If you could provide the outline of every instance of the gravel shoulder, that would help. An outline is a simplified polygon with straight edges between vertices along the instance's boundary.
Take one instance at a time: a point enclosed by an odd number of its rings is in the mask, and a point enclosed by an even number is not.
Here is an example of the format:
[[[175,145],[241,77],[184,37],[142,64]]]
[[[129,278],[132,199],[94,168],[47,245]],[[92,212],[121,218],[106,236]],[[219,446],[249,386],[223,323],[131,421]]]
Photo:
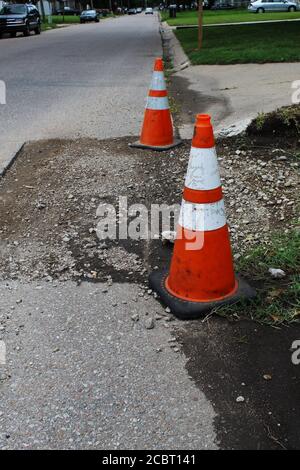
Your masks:
[[[160,154],[127,148],[131,138],[98,141],[90,139],[74,141],[49,141],[27,144],[13,167],[0,184],[1,249],[0,260],[0,278],[25,280],[38,279],[88,280],[103,281],[110,274],[117,280],[123,282],[146,282],[147,272],[158,267],[165,266],[170,256],[170,249],[163,247],[160,240],[109,240],[99,241],[95,232],[99,218],[95,215],[99,204],[109,203],[118,208],[119,196],[127,196],[128,204],[141,203],[150,208],[151,204],[180,204],[183,185],[190,148],[189,141],[173,151]],[[248,248],[267,241],[273,229],[288,230],[296,225],[299,176],[299,163],[295,157],[293,148],[283,149],[274,144],[273,148],[240,139],[220,141],[218,153],[234,254],[237,258]]]

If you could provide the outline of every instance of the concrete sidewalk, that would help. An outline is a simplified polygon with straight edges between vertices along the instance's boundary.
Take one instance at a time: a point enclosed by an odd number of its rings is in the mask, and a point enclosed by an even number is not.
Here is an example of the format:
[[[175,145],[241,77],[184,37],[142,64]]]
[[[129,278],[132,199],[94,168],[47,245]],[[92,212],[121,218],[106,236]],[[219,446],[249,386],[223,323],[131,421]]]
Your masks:
[[[300,63],[272,63],[268,64],[209,65],[192,66],[180,71],[173,75],[173,91],[180,105],[181,115],[180,133],[182,138],[192,138],[194,117],[198,113],[208,113],[212,115],[216,133],[231,135],[242,131],[258,113],[269,112],[279,107],[292,104],[292,94],[296,91],[292,87],[292,83],[300,78]]]
[[[204,24],[203,27],[211,27],[226,26],[247,25],[258,24],[273,23],[294,22],[299,22],[300,18],[296,18],[298,19],[290,19],[274,20],[258,21],[238,22],[224,23]],[[179,25],[177,26],[169,26],[173,29],[183,29],[194,28],[198,28],[198,25]]]
[[[234,135],[244,130],[250,122],[254,118],[260,113],[273,111],[279,107],[292,104],[292,96],[295,90],[292,86],[293,82],[300,79],[300,63],[237,64],[233,65],[206,65],[192,66],[180,43],[169,25],[165,21],[161,26],[161,31],[165,52],[173,64],[173,72],[170,90],[180,108],[178,127],[180,136],[185,139],[192,139],[195,115],[202,112],[211,114],[214,124],[215,133],[222,135]]]

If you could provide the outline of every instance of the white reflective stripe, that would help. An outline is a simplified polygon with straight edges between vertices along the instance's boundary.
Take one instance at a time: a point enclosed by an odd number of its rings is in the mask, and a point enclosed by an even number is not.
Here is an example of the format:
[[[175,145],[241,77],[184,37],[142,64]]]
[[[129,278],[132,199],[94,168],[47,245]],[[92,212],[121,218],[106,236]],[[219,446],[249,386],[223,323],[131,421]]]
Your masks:
[[[226,220],[225,209],[223,199],[217,202],[204,204],[199,204],[187,202],[184,199],[182,202],[180,214],[179,219],[179,224],[184,228],[189,230],[198,231],[210,231],[215,230],[221,228],[226,224]]]
[[[187,188],[198,190],[208,190],[218,188],[221,184],[216,153],[215,147],[211,148],[198,148],[192,147],[191,149],[185,184]]]
[[[166,86],[165,81],[164,74],[163,72],[155,71],[154,70],[153,74],[150,88],[151,90],[160,91],[166,90]]]
[[[158,110],[170,109],[169,108],[168,97],[154,97],[148,96],[146,106],[147,109]]]

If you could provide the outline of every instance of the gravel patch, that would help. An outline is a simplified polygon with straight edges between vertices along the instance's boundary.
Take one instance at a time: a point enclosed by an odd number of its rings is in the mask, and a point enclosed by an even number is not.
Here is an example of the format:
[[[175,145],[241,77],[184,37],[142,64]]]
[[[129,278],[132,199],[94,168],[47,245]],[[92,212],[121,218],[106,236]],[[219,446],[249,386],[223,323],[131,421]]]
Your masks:
[[[0,230],[1,236],[0,279],[45,279],[106,281],[109,275],[119,281],[146,282],[147,272],[164,266],[168,263],[172,246],[162,244],[161,240],[99,240],[95,232],[99,219],[96,214],[98,205],[108,203],[118,207],[118,196],[126,196],[129,204],[143,203],[149,209],[151,204],[180,204],[190,147],[189,142],[171,151],[158,154],[154,152],[127,148],[130,138],[101,141],[92,140],[64,141],[46,141],[26,145],[18,160],[0,183]],[[283,150],[277,146],[256,146],[239,139],[226,139],[217,144],[221,175],[234,256],[239,257],[250,247],[267,242],[273,230],[288,231],[297,224],[297,214],[299,175],[299,164],[293,149]]]

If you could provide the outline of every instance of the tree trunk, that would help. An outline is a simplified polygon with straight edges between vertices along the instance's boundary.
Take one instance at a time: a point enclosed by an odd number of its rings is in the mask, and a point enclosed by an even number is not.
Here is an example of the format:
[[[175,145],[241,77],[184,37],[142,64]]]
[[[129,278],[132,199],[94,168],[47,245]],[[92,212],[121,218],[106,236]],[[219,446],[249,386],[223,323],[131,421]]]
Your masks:
[[[198,49],[199,51],[202,47],[203,37],[203,0],[198,0]]]
[[[46,17],[45,12],[43,0],[40,0],[41,11],[43,23],[44,22],[46,21]]]

